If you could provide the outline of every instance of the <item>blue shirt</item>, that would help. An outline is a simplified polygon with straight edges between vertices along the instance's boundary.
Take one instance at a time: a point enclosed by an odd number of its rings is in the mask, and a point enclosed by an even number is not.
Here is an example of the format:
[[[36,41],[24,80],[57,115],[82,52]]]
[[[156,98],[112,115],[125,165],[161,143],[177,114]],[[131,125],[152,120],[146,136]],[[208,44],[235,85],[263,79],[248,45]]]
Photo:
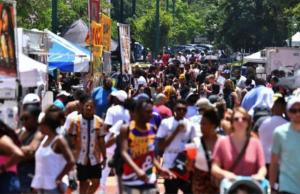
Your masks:
[[[272,153],[277,155],[280,161],[279,166],[280,171],[279,182],[279,191],[284,191],[292,193],[299,193],[300,189],[300,156],[299,152],[300,142],[300,132],[293,129],[291,123],[287,123],[276,128],[273,134],[273,138]]]
[[[254,88],[247,93],[244,98],[241,105],[244,108],[252,115],[253,113],[253,109],[258,106],[263,107],[271,108],[273,104],[273,99],[272,99],[274,94],[273,90],[264,86],[261,86],[261,85]]]
[[[108,98],[111,93],[112,92],[117,90],[113,87],[109,90],[106,90],[102,87],[98,87],[96,88],[95,88],[92,94],[92,97],[94,101],[96,110],[96,115],[102,118],[104,118],[104,114],[108,109],[110,104],[109,103]]]

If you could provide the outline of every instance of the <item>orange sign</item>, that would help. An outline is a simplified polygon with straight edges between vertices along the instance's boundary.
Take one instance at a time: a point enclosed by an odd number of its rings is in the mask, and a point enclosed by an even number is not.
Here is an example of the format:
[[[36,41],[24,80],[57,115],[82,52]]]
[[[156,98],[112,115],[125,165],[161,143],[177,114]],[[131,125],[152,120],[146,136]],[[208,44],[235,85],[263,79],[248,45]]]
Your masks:
[[[103,27],[103,41],[102,43],[104,52],[105,51],[110,51],[111,37],[111,27],[112,23],[111,18],[103,14],[101,16],[101,24]]]

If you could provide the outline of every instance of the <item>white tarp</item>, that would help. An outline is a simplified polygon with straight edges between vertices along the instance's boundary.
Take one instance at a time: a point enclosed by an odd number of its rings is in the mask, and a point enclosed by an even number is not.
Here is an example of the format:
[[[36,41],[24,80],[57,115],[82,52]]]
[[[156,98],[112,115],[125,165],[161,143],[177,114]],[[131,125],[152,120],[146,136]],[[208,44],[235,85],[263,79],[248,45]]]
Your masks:
[[[34,87],[44,84],[42,85],[46,85],[47,71],[47,65],[46,65],[35,60],[23,54],[20,54],[19,57],[19,70],[21,85],[24,87]]]
[[[244,57],[244,62],[246,63],[250,62],[248,63],[266,63],[266,57],[262,57],[261,55],[261,51],[254,53],[248,56]]]
[[[300,32],[298,32],[291,37],[292,47],[300,47]],[[287,39],[286,41],[288,46],[290,46],[290,39]]]
[[[23,36],[23,29],[18,27],[18,70],[22,87],[36,87],[42,84],[46,85],[47,71],[47,65],[46,65],[35,60],[23,54],[23,43],[27,42],[28,41],[28,37],[27,36]]]

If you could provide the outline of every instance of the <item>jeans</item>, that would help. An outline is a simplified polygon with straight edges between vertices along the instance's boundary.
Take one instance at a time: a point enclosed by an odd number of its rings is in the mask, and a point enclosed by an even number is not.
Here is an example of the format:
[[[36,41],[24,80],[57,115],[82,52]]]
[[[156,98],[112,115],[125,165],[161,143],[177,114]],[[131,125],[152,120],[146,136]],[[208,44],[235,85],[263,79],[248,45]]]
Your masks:
[[[3,172],[5,173],[0,173],[0,193],[11,194],[16,194],[20,193],[20,184],[19,179],[16,174],[17,173],[9,172]]]
[[[171,180],[165,180],[164,184],[165,188],[165,193],[168,194],[173,194],[178,192],[178,190],[180,190],[185,194],[190,194],[192,193],[191,184],[188,182],[184,181],[180,179],[173,179]]]

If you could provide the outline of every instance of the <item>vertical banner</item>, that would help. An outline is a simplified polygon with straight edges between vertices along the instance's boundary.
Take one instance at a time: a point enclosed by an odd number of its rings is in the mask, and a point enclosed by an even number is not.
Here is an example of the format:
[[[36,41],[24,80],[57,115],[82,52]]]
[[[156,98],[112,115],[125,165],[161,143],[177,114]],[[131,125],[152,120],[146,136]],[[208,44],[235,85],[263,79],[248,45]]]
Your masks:
[[[111,37],[111,27],[112,23],[111,18],[103,14],[101,16],[101,24],[103,27],[103,43],[102,41],[103,49],[104,51],[108,51],[108,52],[110,51]]]
[[[130,74],[132,74],[132,69],[130,63],[130,58],[131,54],[130,47],[130,25],[126,24],[122,24],[120,23],[118,24],[119,28],[119,33],[120,49],[122,68],[122,72]]]
[[[13,78],[17,76],[17,64],[16,60],[15,39],[15,32],[16,28],[15,23],[15,19],[14,6],[12,3],[4,2],[0,2],[0,76]]]
[[[93,56],[96,57],[102,57],[102,51],[103,31],[103,26],[100,24],[93,21],[91,25],[92,33],[92,38],[93,52]]]
[[[108,74],[110,74],[112,72],[111,59],[111,53],[109,52],[104,51],[103,58],[103,73]]]
[[[89,12],[90,20],[93,21],[99,22],[100,8],[100,0],[89,0]]]

